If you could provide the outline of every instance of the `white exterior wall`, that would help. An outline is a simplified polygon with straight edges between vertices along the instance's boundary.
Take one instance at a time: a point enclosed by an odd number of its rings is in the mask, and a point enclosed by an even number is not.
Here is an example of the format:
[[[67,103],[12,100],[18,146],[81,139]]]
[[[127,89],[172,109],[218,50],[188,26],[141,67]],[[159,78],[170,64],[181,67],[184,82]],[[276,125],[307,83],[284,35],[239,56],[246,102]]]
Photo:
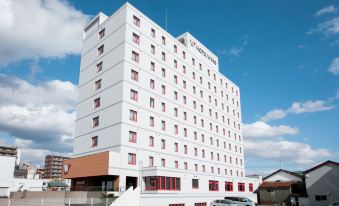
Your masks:
[[[305,179],[307,192],[309,198],[309,202],[310,206],[324,206],[329,204],[333,202],[339,202],[339,166],[337,165],[331,164],[327,164],[323,166],[312,171],[307,174]],[[327,197],[327,201],[316,201],[315,198],[316,195],[326,195]]]
[[[290,174],[283,171],[279,171],[279,172],[271,176],[270,177],[265,179],[264,181],[273,181],[271,182],[278,181],[283,181],[281,182],[290,181],[302,181],[302,179],[293,175]]]
[[[240,195],[256,200],[256,196],[249,191],[249,182],[253,183],[254,190],[258,187],[259,181],[255,179],[245,178],[243,144],[241,124],[240,93],[239,88],[218,71],[218,58],[187,32],[178,38],[186,38],[187,46],[181,43],[132,6],[127,3],[115,13],[100,24],[93,24],[96,29],[90,28],[85,36],[81,62],[79,86],[79,103],[77,107],[76,134],[74,145],[74,156],[77,157],[110,150],[109,175],[120,175],[120,188],[125,186],[125,176],[168,176],[181,178],[181,191],[143,191],[141,200],[142,205],[161,201],[162,205],[183,201],[188,205],[193,205],[194,197],[203,197],[200,202],[208,202],[226,195]],[[208,192],[208,180],[219,180],[219,192]],[[215,64],[190,44],[190,38],[211,57],[215,60]],[[138,121],[134,122],[128,119],[130,109],[137,111],[138,115]],[[234,181],[233,192],[225,193],[225,181]],[[137,132],[137,143],[128,142],[129,131]],[[136,165],[128,165],[128,153],[136,154]],[[130,100],[130,89],[138,91],[138,101]],[[93,99],[101,97],[101,106],[93,110]],[[92,118],[99,115],[99,126],[92,129]],[[192,178],[199,178],[199,189],[192,189]],[[138,81],[131,80],[131,68],[139,73]],[[91,148],[91,140],[92,136],[98,136],[98,146]],[[101,79],[102,88],[94,92],[94,82]],[[139,53],[139,63],[132,61],[132,51]],[[133,14],[140,19],[140,28],[133,24]],[[238,182],[245,183],[245,192],[238,192]],[[139,45],[132,41],[133,32],[140,37]],[[96,49],[104,44],[104,53],[98,57]],[[103,60],[103,70],[97,74],[96,65]],[[105,37],[98,41],[98,33],[105,27]],[[149,136],[154,136],[154,147],[149,147]],[[149,121],[151,115],[155,120],[155,126],[150,128]],[[154,157],[154,167],[149,167],[149,156]],[[150,108],[150,97],[154,98],[156,107]],[[161,130],[161,120],[166,121],[166,131]],[[155,89],[150,89],[150,79],[155,80]],[[161,139],[166,140],[166,148],[161,150]],[[161,93],[161,85],[166,85],[166,95]],[[161,102],[166,103],[166,113],[161,110]],[[161,167],[161,158],[166,158],[166,167]],[[151,37],[151,28],[156,30],[156,38]],[[162,77],[161,68],[166,68],[166,78]],[[174,134],[174,125],[178,125],[179,134]],[[179,146],[179,151],[175,153],[174,148],[175,141]],[[155,54],[151,54],[151,44],[155,46]],[[166,52],[166,61],[162,61],[162,52]],[[151,61],[155,63],[155,71],[151,71]],[[174,100],[174,91],[178,91],[178,100]],[[174,108],[178,108],[178,117],[174,117]],[[188,154],[184,154],[184,145],[188,145]],[[179,168],[175,169],[174,161],[179,161]],[[162,44],[162,36],[166,37],[166,45]],[[174,84],[174,75],[178,76],[178,83]],[[178,61],[178,68],[174,68],[174,60]],[[183,96],[187,97],[187,104],[183,104]],[[184,170],[184,162],[188,162],[188,169]],[[187,129],[188,134],[185,138],[183,128]],[[178,48],[178,52],[174,53],[174,43]],[[182,58],[182,51],[186,51],[186,58]],[[187,121],[183,117],[183,112],[187,112]],[[194,148],[197,148],[198,156],[194,156]],[[183,73],[183,65],[186,65],[186,73]],[[186,89],[182,87],[184,79],[186,83]],[[201,126],[201,119],[204,119],[204,127]],[[210,137],[213,137],[213,145],[210,144]],[[201,171],[204,164],[207,172]],[[203,91],[203,98],[200,97],[200,90]],[[194,115],[197,119],[197,124],[194,124]],[[205,150],[205,157],[202,157],[202,150]],[[198,105],[193,109],[193,101]],[[193,93],[193,85],[196,89],[196,94]],[[212,109],[212,116],[209,115],[209,109]],[[200,104],[205,108],[202,113]],[[195,58],[195,67],[191,62]],[[194,71],[196,78],[191,77]],[[202,71],[198,68],[202,63]],[[200,76],[204,82],[200,84]],[[198,134],[194,140],[194,132]],[[211,152],[215,157],[211,160]],[[195,164],[199,166],[195,172]],[[214,166],[214,174],[210,171]],[[221,156],[217,161],[217,154]],[[224,162],[224,155],[228,158]],[[164,203],[163,196],[167,197]],[[203,133],[205,142],[201,137]],[[231,122],[228,126],[227,119]],[[214,115],[218,112],[218,118]],[[212,122],[212,130],[209,129]],[[210,89],[207,82],[211,84]],[[219,128],[218,133],[215,126]]]

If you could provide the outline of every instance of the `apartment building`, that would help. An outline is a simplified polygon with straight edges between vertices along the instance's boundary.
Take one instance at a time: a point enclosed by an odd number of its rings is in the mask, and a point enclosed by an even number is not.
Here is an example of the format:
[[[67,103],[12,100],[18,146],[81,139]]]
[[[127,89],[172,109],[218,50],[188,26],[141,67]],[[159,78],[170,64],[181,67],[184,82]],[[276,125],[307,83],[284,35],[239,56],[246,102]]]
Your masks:
[[[72,179],[72,190],[97,189],[119,192],[125,191],[129,186],[140,187],[141,192],[140,205],[200,206],[207,205],[213,200],[227,196],[245,196],[256,201],[256,195],[252,193],[259,185],[258,179],[245,177],[240,95],[239,87],[219,72],[218,57],[188,32],[175,38],[130,4],[126,3],[110,17],[100,13],[85,27],[79,79],[79,102],[77,106],[76,133],[74,140],[74,158],[64,161],[63,177]]]
[[[45,158],[45,164],[43,174],[42,174],[44,179],[51,179],[58,178],[62,178],[62,169],[63,161],[67,159],[69,159],[69,157],[58,156],[54,155],[47,155]]]

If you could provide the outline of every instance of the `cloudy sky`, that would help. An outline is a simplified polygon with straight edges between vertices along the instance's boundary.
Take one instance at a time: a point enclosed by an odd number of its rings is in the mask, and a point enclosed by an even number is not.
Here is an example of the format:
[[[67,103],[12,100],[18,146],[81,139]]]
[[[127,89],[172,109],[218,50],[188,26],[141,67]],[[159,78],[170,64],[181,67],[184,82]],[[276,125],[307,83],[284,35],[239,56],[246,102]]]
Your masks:
[[[166,9],[168,14],[168,31],[176,36],[188,31],[219,56],[220,71],[240,86],[241,91],[247,173],[267,173],[281,167],[293,170],[302,170],[327,159],[339,161],[339,110],[339,4],[335,1],[241,1],[193,1],[159,1],[153,0],[133,1],[131,3],[160,25],[164,27]],[[0,144],[15,145],[22,149],[22,158],[43,165],[44,155],[51,153],[56,154],[71,155],[74,132],[75,108],[77,100],[77,88],[83,30],[83,25],[100,11],[110,15],[126,2],[121,0],[82,1],[78,0],[28,0],[22,1],[0,0]]]

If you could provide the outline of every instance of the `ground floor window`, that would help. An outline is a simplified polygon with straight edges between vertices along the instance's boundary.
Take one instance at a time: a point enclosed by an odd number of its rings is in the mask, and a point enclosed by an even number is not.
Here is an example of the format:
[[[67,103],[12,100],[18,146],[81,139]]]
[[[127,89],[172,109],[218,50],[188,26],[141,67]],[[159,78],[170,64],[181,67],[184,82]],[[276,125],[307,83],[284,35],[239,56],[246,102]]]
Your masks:
[[[147,177],[144,177],[145,185],[145,190],[180,190],[181,186],[180,182],[180,178],[173,177],[155,176],[151,176]]]
[[[194,206],[207,206],[207,203],[205,202],[201,202],[199,203],[195,203]]]
[[[209,181],[209,191],[219,191],[219,182],[218,181],[210,180]]]
[[[199,179],[192,179],[192,188],[194,189],[198,189],[199,187]]]
[[[229,192],[233,191],[233,182],[225,182],[225,191],[231,191]]]
[[[249,192],[253,192],[253,183],[249,183]]]
[[[315,195],[315,200],[318,201],[326,201],[327,200],[327,196],[325,195]]]
[[[238,191],[240,192],[244,192],[245,190],[245,184],[243,183],[238,183]]]

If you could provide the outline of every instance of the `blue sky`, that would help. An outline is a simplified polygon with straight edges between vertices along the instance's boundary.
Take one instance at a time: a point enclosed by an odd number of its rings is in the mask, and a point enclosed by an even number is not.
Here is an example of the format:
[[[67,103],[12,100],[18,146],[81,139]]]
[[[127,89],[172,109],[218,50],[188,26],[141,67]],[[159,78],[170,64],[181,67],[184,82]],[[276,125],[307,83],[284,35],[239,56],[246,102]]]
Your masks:
[[[339,6],[337,1],[183,1],[175,0],[167,1],[146,0],[129,2],[161,26],[165,26],[165,10],[168,14],[168,33],[177,36],[187,31],[192,34],[219,57],[220,71],[226,76],[240,86],[242,103],[246,161],[248,173],[265,173],[279,168],[281,163],[283,168],[295,170],[305,169],[321,161],[329,159],[339,161],[338,147],[339,143]],[[82,32],[83,25],[100,11],[109,16],[126,2],[121,0],[82,1],[78,0],[58,1],[29,0],[29,4],[6,1],[0,5],[0,23],[5,26],[0,29],[0,115],[0,143],[19,145],[23,150],[23,160],[31,159],[41,165],[42,156],[49,152],[54,153],[70,154],[72,150],[73,123],[76,88],[78,81]],[[39,122],[31,117],[36,115],[40,117]],[[37,22],[33,25],[29,22],[30,18]],[[68,120],[62,123],[62,117]],[[54,124],[63,124],[56,128]],[[51,131],[55,131],[56,135],[51,135]],[[14,30],[19,25],[26,25]],[[29,11],[24,9],[30,7]]]

